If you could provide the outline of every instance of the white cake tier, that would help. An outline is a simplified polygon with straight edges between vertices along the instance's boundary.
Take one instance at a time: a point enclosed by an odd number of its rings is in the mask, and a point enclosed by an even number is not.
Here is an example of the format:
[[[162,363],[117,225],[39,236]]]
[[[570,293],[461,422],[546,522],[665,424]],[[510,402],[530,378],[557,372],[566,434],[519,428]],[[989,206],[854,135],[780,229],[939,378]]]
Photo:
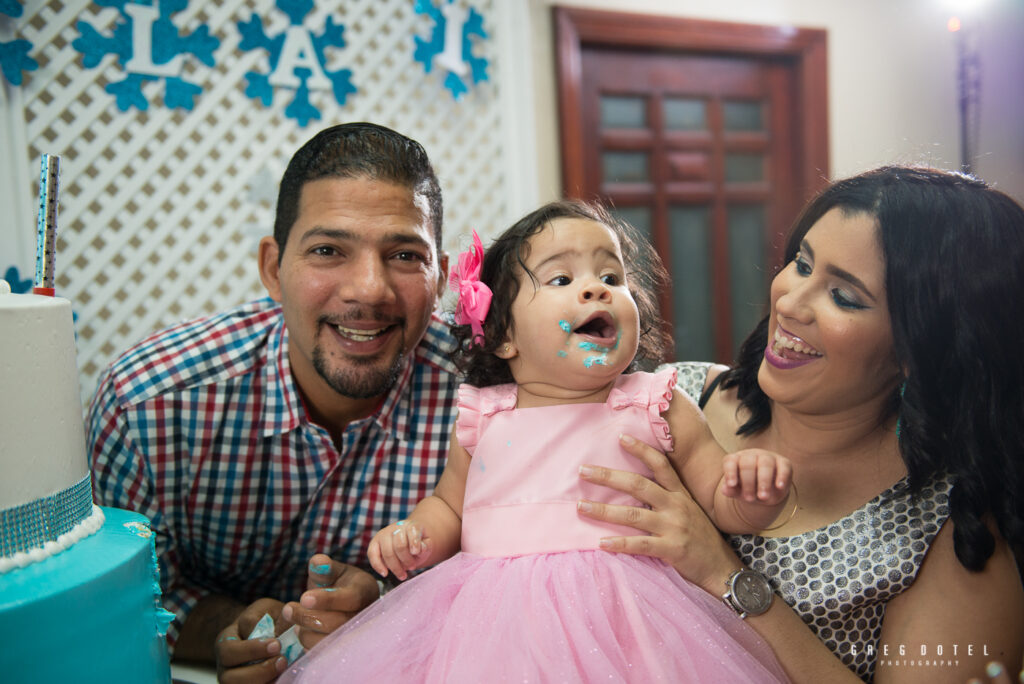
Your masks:
[[[82,408],[79,389],[71,305],[67,299],[39,295],[0,293],[0,392],[0,499],[0,510],[22,505],[69,488],[88,474]]]

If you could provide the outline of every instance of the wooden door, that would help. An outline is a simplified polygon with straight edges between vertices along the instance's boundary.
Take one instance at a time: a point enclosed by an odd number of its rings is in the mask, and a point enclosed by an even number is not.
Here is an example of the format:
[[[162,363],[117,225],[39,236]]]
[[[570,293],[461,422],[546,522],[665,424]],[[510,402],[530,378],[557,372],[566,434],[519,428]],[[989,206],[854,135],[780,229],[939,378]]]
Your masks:
[[[800,49],[756,51],[749,44],[764,46],[763,28],[603,12],[557,9],[564,188],[566,195],[600,200],[649,236],[672,276],[673,287],[662,295],[662,312],[674,338],[676,358],[730,361],[739,343],[763,314],[770,278],[781,258],[782,238],[802,204],[826,177],[827,157],[820,128],[824,123],[824,88],[818,103],[806,93],[820,64],[805,63],[819,46],[823,62],[823,31],[803,36]]]

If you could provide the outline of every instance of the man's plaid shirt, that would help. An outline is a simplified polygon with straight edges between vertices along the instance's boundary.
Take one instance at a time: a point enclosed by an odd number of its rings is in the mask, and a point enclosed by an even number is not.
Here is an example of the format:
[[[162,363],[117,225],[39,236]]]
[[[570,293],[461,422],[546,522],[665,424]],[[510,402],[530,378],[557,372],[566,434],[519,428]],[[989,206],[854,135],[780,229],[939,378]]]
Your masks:
[[[287,355],[288,337],[279,306],[265,299],[156,333],[116,359],[101,378],[88,415],[89,458],[96,501],[102,505],[139,511],[150,518],[155,535],[165,607],[177,615],[168,634],[172,644],[188,611],[207,593],[225,594],[246,602],[265,596],[295,601],[306,586],[308,558],[316,551],[368,569],[366,549],[376,530],[407,515],[418,501],[431,492],[443,469],[456,408],[458,378],[447,354],[454,343],[445,324],[435,316],[397,382],[375,414],[346,427],[340,454],[325,429],[310,422],[291,374]]]

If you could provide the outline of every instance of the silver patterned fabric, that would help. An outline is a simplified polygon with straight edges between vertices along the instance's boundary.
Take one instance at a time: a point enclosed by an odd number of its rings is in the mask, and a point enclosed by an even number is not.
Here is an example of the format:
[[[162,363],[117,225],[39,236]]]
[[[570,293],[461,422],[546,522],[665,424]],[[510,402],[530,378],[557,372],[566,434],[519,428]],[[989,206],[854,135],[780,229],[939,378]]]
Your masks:
[[[850,514],[819,529],[789,537],[764,537],[756,535],[728,535],[729,542],[746,565],[766,576],[776,591],[846,666],[867,682],[872,680],[877,659],[878,643],[886,603],[911,585],[932,542],[949,513],[948,499],[952,484],[948,477],[936,477],[914,497],[906,491],[906,481],[902,480]],[[696,400],[700,397],[710,363],[677,363],[679,387]]]

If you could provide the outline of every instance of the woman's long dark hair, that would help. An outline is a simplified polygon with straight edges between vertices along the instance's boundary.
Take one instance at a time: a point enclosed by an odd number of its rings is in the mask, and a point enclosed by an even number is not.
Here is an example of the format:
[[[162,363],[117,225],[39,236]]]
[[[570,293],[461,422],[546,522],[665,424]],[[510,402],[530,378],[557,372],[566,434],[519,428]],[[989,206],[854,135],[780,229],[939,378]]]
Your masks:
[[[650,370],[663,360],[668,340],[659,314],[657,294],[668,282],[667,273],[649,242],[630,225],[615,218],[599,205],[573,200],[562,200],[549,203],[523,217],[496,239],[486,250],[480,280],[492,290],[492,300],[484,326],[484,340],[475,342],[469,325],[454,326],[452,330],[458,344],[453,356],[467,383],[479,387],[483,387],[514,382],[507,361],[494,355],[514,326],[510,310],[519,290],[521,273],[535,278],[525,264],[529,248],[528,240],[557,218],[578,218],[594,221],[610,228],[619,239],[629,288],[638,308],[640,325],[638,351],[628,371]]]
[[[836,207],[848,215],[863,214],[874,216],[885,264],[885,283],[896,357],[905,375],[902,396],[897,389],[883,419],[898,410],[900,422],[899,448],[908,472],[909,490],[918,491],[934,474],[946,472],[954,479],[950,500],[956,555],[965,568],[981,571],[994,549],[994,539],[984,521],[989,517],[1017,553],[1024,544],[1024,510],[1019,503],[1024,487],[1024,209],[1010,197],[969,176],[918,167],[885,167],[834,183],[810,202],[796,222],[785,249],[785,262],[792,261],[806,232],[826,213]],[[735,389],[750,418],[737,430],[740,435],[756,434],[771,423],[771,402],[758,385],[757,376],[767,342],[767,316],[741,346],[734,368],[726,372],[721,387]]]

